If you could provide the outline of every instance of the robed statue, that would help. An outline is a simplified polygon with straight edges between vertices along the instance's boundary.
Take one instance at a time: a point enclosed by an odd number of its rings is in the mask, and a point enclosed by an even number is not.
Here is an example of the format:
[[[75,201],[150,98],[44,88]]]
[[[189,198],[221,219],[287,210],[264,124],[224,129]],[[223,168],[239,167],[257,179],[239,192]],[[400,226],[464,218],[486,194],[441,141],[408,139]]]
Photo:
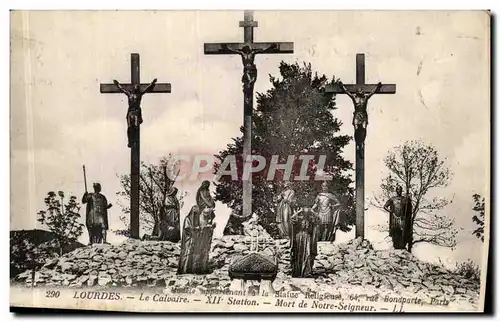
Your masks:
[[[196,248],[196,257],[197,259],[194,264],[195,273],[200,274],[204,274],[209,273],[209,257],[213,234],[216,225],[214,221],[215,216],[214,212],[214,208],[206,208],[201,211],[200,218],[200,228],[198,232],[199,236],[197,237]]]
[[[170,191],[166,195],[165,201],[161,208],[160,213],[160,239],[170,241],[176,243],[181,239],[180,232],[180,205],[177,196],[178,189],[175,187],[171,187]]]
[[[340,211],[341,209],[339,200],[332,193],[328,192],[328,185],[326,181],[321,186],[322,191],[318,194],[312,207],[312,211],[317,211],[318,215],[320,221],[318,229],[318,235],[319,241],[325,241],[334,242],[336,237],[336,233],[339,223]]]
[[[412,206],[411,197],[402,195],[402,187],[398,185],[396,188],[396,195],[388,200],[383,207],[389,214],[389,235],[392,239],[394,249],[407,249],[411,251],[413,240],[413,229]]]
[[[181,242],[181,250],[177,274],[205,274],[209,272],[208,262],[212,236],[215,225],[213,221],[214,217],[212,208],[205,208],[202,212],[197,205],[194,205],[184,220]]]
[[[276,221],[280,236],[280,238],[290,238],[290,226],[291,224],[290,219],[293,213],[293,209],[295,205],[295,192],[292,188],[291,182],[287,181],[285,184],[285,190],[277,196],[276,201],[278,204],[276,210]]]
[[[312,273],[315,258],[317,254],[318,228],[320,221],[316,213],[309,208],[305,207],[297,212],[291,217],[291,237],[290,241],[291,249],[291,258],[292,277],[310,277]]]
[[[202,211],[206,208],[213,208],[215,207],[215,203],[209,191],[210,183],[210,182],[206,180],[204,181],[203,181],[200,187],[197,191],[196,198],[196,203],[199,208],[200,211]]]
[[[112,207],[108,202],[105,196],[101,192],[101,187],[100,183],[93,183],[94,192],[92,193],[85,192],[82,198],[82,204],[86,204],[86,224],[89,235],[89,245],[96,243],[107,243],[106,236],[109,228],[108,221],[108,209]]]
[[[129,106],[127,112],[126,118],[127,122],[127,127],[128,147],[130,148],[134,138],[133,137],[134,131],[143,123],[141,107],[140,106],[143,95],[154,87],[157,81],[156,77],[143,91],[138,83],[134,85],[131,91],[129,91],[122,86],[117,80],[112,80],[117,88],[128,97],[128,102]]]
[[[354,106],[352,125],[354,126],[356,147],[359,148],[363,147],[367,132],[368,119],[367,108],[368,101],[382,86],[380,81],[375,88],[371,92],[365,93],[363,89],[360,87],[353,93],[349,91],[341,81],[339,81],[339,85],[345,93],[350,97],[353,102]]]

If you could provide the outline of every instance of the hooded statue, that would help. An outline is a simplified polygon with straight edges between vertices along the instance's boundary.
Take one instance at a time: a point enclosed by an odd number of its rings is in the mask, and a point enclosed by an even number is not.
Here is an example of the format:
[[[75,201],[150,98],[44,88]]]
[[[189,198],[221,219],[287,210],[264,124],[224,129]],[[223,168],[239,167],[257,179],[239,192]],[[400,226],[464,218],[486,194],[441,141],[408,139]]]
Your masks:
[[[291,226],[290,219],[293,213],[295,202],[295,193],[292,187],[292,185],[288,180],[285,184],[285,190],[280,194],[278,196],[276,200],[278,203],[276,210],[276,221],[281,238],[290,238],[290,234]]]
[[[290,241],[292,277],[310,277],[312,273],[315,258],[317,254],[318,226],[320,220],[316,214],[309,208],[304,208],[294,214],[291,218],[291,236]]]
[[[202,183],[196,194],[196,203],[199,208],[200,212],[201,212],[206,208],[215,208],[215,203],[213,199],[210,194],[209,188],[210,186],[210,182],[206,180],[202,182]]]
[[[176,243],[181,239],[180,234],[180,205],[177,196],[178,188],[172,187],[166,196],[164,204],[161,213],[161,222],[160,226],[161,234],[161,240],[167,240]]]

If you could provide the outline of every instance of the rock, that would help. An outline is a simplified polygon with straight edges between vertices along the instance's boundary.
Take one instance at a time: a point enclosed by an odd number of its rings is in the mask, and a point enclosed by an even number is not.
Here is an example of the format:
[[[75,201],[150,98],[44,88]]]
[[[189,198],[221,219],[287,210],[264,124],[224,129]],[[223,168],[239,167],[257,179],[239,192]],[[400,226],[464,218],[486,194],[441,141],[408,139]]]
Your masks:
[[[68,271],[70,271],[74,268],[75,264],[73,262],[65,261],[66,262],[62,262],[60,266],[61,268],[61,272],[64,273]]]
[[[101,255],[96,255],[92,257],[92,261],[94,262],[98,262],[102,261],[104,257]]]
[[[89,276],[89,277],[87,281],[87,285],[90,286],[94,286],[96,284],[97,280],[97,276],[93,275]]]
[[[77,252],[74,257],[77,259],[83,259],[88,258],[88,253],[81,251],[83,252]]]
[[[431,287],[432,289],[433,283],[429,281],[423,281],[423,282],[422,284],[426,287],[430,289]]]
[[[250,249],[249,248],[249,247],[243,244],[234,244],[233,248],[234,248],[235,251],[242,252]]]
[[[449,295],[453,295],[455,292],[454,288],[451,286],[447,285],[443,285],[441,286],[444,292]]]
[[[49,269],[51,269],[55,267],[59,261],[59,259],[58,258],[54,258],[52,259],[48,259],[44,265],[43,267]]]
[[[360,268],[364,266],[365,266],[365,264],[361,262],[357,263],[355,263],[354,266],[356,268]]]
[[[122,259],[120,260],[125,260],[127,257],[127,253],[123,251],[121,251],[117,254],[117,258]]]

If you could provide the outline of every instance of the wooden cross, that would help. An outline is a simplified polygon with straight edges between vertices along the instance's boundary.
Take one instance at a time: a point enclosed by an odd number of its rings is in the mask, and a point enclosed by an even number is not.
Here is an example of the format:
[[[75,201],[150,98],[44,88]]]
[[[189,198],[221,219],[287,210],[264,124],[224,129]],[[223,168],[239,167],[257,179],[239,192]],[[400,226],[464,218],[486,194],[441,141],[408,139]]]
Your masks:
[[[240,21],[239,26],[244,28],[244,43],[204,43],[204,53],[208,55],[230,55],[239,54],[235,51],[244,51],[245,47],[249,48],[257,54],[288,54],[293,53],[293,42],[254,42],[253,35],[253,28],[258,27],[258,22],[253,20],[253,11],[245,11],[244,16],[244,21]],[[243,58],[244,62],[244,75],[242,79],[244,87],[244,113],[243,159],[246,163],[247,156],[251,155],[251,141],[253,102],[253,86],[256,80],[257,72],[255,65],[253,65],[254,70],[250,70],[245,64],[245,58]],[[243,200],[242,204],[243,216],[250,216],[252,212],[252,180],[251,173],[248,179],[243,178]]]
[[[131,171],[130,202],[130,237],[139,239],[139,189],[140,167],[140,124],[136,127],[132,127],[133,130],[131,144]],[[149,84],[140,84],[140,58],[138,53],[131,53],[131,83],[121,85],[127,92],[132,92],[134,86],[138,84],[143,92]],[[171,93],[171,84],[167,83],[156,83],[153,87],[148,90],[147,93]],[[100,93],[122,93],[122,91],[114,84],[100,84]]]
[[[363,143],[358,146],[358,142],[356,142],[356,189],[356,237],[360,237],[364,238],[364,137],[363,139]],[[360,89],[367,93],[373,92],[377,88],[377,84],[365,84],[365,55],[360,53],[356,55],[356,84],[344,84],[345,87],[349,92],[354,93]],[[374,94],[396,94],[396,84],[382,84]],[[332,85],[327,86],[325,91],[328,93],[342,94],[346,94],[344,90],[336,83]]]

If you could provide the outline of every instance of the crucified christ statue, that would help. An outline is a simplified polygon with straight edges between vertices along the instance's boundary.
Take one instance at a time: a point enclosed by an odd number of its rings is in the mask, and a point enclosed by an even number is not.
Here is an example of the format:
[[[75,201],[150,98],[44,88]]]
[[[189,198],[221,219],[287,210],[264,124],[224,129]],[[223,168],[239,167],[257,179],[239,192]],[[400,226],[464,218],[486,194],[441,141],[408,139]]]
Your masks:
[[[147,92],[153,88],[157,81],[156,77],[142,92],[139,84],[134,84],[132,89],[133,90],[129,91],[122,86],[117,80],[113,80],[114,84],[118,87],[118,89],[128,97],[128,103],[129,105],[126,117],[127,121],[127,125],[128,147],[131,148],[133,130],[143,123],[142,114],[140,105],[143,95]]]
[[[244,67],[243,72],[242,80],[243,84],[243,90],[244,92],[252,90],[254,85],[257,78],[257,69],[255,63],[254,64],[255,55],[261,53],[265,52],[268,50],[277,48],[279,46],[274,43],[266,48],[260,48],[252,49],[250,44],[245,44],[241,50],[231,48],[225,44],[221,45],[223,49],[240,55],[242,59],[243,67]]]
[[[369,98],[375,94],[379,90],[382,85],[380,81],[377,85],[370,93],[365,93],[363,89],[359,87],[354,93],[350,92],[340,80],[338,84],[346,94],[350,97],[354,104],[354,108],[352,125],[354,126],[355,132],[355,139],[357,148],[363,147],[366,136],[368,122],[367,105]]]

